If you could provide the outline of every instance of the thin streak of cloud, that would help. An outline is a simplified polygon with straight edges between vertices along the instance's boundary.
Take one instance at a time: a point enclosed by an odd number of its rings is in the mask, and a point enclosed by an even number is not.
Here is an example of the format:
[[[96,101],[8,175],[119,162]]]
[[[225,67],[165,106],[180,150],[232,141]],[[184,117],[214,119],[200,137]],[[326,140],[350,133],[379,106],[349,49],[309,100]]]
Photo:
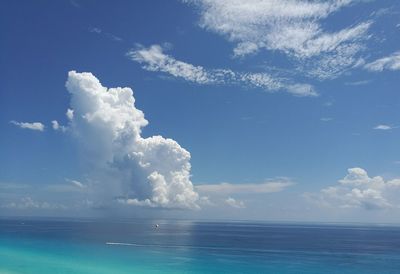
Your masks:
[[[102,29],[95,27],[91,27],[93,28],[89,28],[89,32],[94,33],[100,35],[102,35],[107,38],[111,40],[113,40],[117,42],[122,42],[123,40],[123,39],[111,33],[103,31]]]
[[[295,184],[290,181],[280,181],[274,182],[270,182],[260,183],[234,184],[230,183],[210,184],[196,185],[195,189],[201,193],[209,193],[221,195],[234,194],[254,194],[269,193],[278,192],[282,191],[291,186]]]
[[[359,80],[361,81],[347,82],[346,85],[351,86],[357,86],[369,84],[372,81],[370,80]]]
[[[325,122],[329,122],[333,120],[333,118],[329,117],[324,117],[320,118],[320,121]]]
[[[384,131],[388,130],[392,130],[393,128],[392,126],[384,124],[381,124],[376,126],[372,129],[379,130],[384,130]]]
[[[141,64],[143,68],[149,71],[158,71],[170,74],[175,77],[199,84],[232,85],[239,85],[248,87],[259,88],[268,91],[285,91],[294,95],[303,97],[308,96],[313,97],[319,95],[310,84],[294,83],[283,78],[279,78],[267,73],[237,72],[227,69],[206,69],[201,66],[196,66],[189,63],[178,60],[171,56],[164,53],[163,48],[159,45],[153,45],[148,48],[140,47],[130,51],[126,54],[132,60]]]
[[[364,65],[364,68],[370,71],[380,72],[384,70],[400,70],[400,51],[398,51],[388,56],[380,58],[372,62],[368,63]]]
[[[42,123],[38,122],[31,122],[33,123],[27,122],[18,122],[13,120],[9,122],[23,129],[28,129],[38,131],[44,131],[45,127]]]

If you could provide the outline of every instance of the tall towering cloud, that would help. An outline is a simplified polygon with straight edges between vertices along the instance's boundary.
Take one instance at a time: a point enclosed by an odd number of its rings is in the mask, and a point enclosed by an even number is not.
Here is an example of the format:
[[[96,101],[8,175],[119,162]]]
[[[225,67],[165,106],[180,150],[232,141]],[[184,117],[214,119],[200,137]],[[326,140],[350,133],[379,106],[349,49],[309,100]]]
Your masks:
[[[98,176],[94,180],[97,189],[102,188],[99,195],[107,195],[121,203],[144,206],[170,208],[188,208],[195,209],[199,207],[197,203],[199,197],[193,188],[190,178],[190,153],[179,145],[176,141],[160,136],[153,136],[145,139],[141,135],[142,128],[148,124],[143,112],[135,107],[135,99],[131,88],[107,88],[101,85],[98,79],[90,73],[78,73],[70,70],[66,86],[72,96],[71,107],[68,111],[70,121],[69,128],[72,134],[78,139],[88,163]]]

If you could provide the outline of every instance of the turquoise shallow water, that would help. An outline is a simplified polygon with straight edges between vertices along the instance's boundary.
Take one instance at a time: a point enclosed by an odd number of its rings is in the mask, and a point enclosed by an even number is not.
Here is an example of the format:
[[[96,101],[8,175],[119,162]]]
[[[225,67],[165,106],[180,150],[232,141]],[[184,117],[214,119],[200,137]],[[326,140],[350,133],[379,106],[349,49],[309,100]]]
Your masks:
[[[247,223],[218,223],[171,221],[159,221],[160,227],[156,230],[152,221],[142,220],[119,222],[91,221],[64,221],[0,220],[0,273],[192,273],[400,273],[400,228],[379,226],[368,227],[362,226],[302,225]]]

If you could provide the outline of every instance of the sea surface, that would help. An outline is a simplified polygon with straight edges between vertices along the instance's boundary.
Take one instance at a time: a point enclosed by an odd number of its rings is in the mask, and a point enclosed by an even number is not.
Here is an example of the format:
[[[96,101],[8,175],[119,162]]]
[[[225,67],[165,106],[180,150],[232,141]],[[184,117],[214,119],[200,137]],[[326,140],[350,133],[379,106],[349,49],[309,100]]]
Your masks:
[[[0,219],[0,273],[33,273],[37,274],[58,273],[194,273],[371,273],[400,273],[400,227],[390,226],[374,226],[331,224],[283,224],[236,222],[211,222],[134,220],[118,221],[68,220],[24,220]],[[157,222],[159,227],[155,228]]]

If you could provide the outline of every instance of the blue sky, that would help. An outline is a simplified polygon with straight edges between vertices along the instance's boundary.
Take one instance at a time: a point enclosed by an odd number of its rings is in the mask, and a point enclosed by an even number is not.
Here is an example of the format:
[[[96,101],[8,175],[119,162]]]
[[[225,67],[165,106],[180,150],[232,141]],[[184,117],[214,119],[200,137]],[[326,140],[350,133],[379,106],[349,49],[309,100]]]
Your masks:
[[[1,35],[0,144],[0,215],[105,215],[117,212],[124,216],[153,214],[176,217],[325,221],[396,221],[399,216],[400,164],[400,96],[398,91],[400,63],[400,7],[398,1],[266,1],[85,1],[7,1],[2,3],[0,30]],[[131,91],[105,91],[105,87],[130,87]],[[69,108],[74,115],[65,115]]]

